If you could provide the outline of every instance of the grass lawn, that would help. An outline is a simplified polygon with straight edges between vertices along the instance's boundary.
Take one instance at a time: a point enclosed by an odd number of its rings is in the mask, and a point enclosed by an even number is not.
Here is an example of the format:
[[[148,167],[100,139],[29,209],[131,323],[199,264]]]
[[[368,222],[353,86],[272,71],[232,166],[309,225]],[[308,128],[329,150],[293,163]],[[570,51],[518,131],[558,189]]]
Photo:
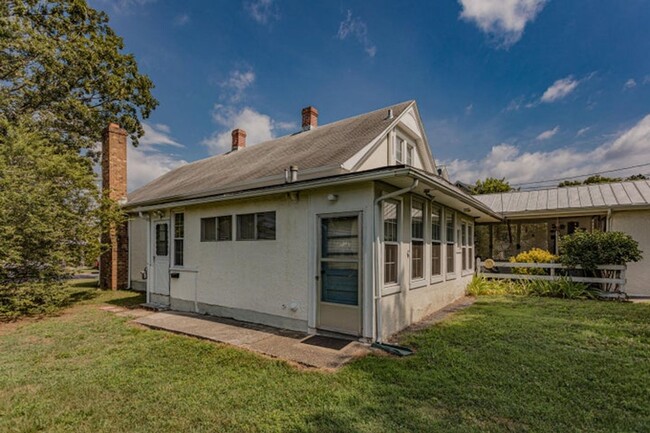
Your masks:
[[[121,432],[244,432],[265,431],[290,432],[412,432],[423,431],[460,432],[542,431],[551,432],[650,432],[650,305],[508,297],[482,297],[474,306],[425,331],[405,336],[402,342],[417,349],[415,356],[400,359],[386,356],[372,356],[356,361],[336,373],[305,371],[242,350],[159,331],[147,330],[131,325],[128,320],[97,308],[103,302],[125,305],[142,300],[130,292],[108,293],[79,288],[88,292],[80,302],[57,317],[0,325],[0,432],[26,431]]]

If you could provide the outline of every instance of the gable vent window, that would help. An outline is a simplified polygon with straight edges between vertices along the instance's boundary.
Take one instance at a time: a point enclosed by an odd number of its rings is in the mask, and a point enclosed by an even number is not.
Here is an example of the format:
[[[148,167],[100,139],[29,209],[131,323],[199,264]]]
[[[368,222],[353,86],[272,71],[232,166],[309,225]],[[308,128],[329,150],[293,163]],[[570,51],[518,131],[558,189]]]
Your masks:
[[[174,216],[174,266],[184,266],[184,213],[175,213]]]
[[[276,214],[273,210],[272,212],[264,212],[258,213],[237,215],[237,241],[248,240],[276,240]]]
[[[402,138],[396,137],[394,149],[395,151],[395,159],[396,163],[403,163],[403,150],[405,141]]]

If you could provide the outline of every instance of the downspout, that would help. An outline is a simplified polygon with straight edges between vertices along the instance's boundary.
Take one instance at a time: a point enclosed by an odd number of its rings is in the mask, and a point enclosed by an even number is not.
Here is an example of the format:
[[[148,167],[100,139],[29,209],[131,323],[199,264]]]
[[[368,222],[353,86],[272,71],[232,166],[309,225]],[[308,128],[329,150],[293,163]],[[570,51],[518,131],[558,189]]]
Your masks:
[[[152,257],[152,233],[152,228],[151,213],[148,213],[147,218],[147,253],[146,268],[147,272],[146,289],[146,303],[149,305],[151,302],[151,295],[150,297],[151,289],[151,284],[153,276],[152,271],[151,261]]]
[[[606,223],[605,231],[607,232],[611,231],[612,212],[612,208],[610,207],[607,212]]]
[[[373,262],[375,267],[373,274],[374,300],[375,302],[375,341],[381,344],[381,295],[380,272],[380,265],[378,262],[381,255],[379,233],[379,226],[381,215],[381,213],[378,208],[382,201],[413,191],[419,184],[419,179],[414,179],[412,185],[408,187],[389,193],[375,199],[374,206],[375,217],[373,227],[373,235],[375,247],[375,258]]]

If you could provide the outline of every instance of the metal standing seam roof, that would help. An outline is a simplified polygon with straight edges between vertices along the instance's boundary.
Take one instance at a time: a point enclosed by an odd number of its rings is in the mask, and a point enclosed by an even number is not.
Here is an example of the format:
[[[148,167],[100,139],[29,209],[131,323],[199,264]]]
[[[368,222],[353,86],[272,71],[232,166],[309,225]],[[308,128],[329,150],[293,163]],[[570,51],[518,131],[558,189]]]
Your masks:
[[[396,121],[399,116],[415,102],[407,101],[402,103],[357,116],[320,126],[314,129],[300,132],[227,153],[218,155],[181,166],[163,175],[142,187],[128,194],[128,206],[172,199],[180,199],[204,194],[208,194],[272,176],[282,177],[277,182],[284,182],[283,176],[284,170],[295,164],[300,171],[325,167],[339,167],[376,138],[392,124]],[[387,118],[388,109],[393,109],[393,118]]]
[[[650,206],[650,181],[645,180],[564,187],[558,187],[549,189],[480,195],[474,196],[479,200],[498,213],[507,214],[534,212],[539,213],[556,211],[581,210],[592,208],[607,208],[643,206]]]

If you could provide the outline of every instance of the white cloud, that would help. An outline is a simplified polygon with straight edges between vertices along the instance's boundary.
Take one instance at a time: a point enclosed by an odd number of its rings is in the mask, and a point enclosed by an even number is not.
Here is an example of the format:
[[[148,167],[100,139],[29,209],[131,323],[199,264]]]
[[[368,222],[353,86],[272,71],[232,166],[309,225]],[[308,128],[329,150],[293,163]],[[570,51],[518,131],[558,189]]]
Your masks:
[[[242,98],[245,91],[249,87],[254,83],[256,77],[253,70],[251,69],[245,71],[237,70],[232,70],[228,79],[220,83],[220,86],[230,93],[229,99],[233,102],[238,102]]]
[[[624,89],[631,89],[637,86],[637,82],[632,77],[625,82],[624,86]]]
[[[466,115],[470,115],[472,113],[473,109],[473,103],[470,103],[469,105],[465,107],[465,113]]]
[[[175,155],[160,151],[160,146],[169,146],[177,148],[185,147],[170,136],[170,129],[167,125],[161,124],[151,124],[143,123],[145,134],[139,141],[138,147],[131,146],[130,139],[127,148],[127,172],[128,190],[132,191],[173,169],[188,162]]]
[[[564,98],[574,91],[580,83],[580,81],[575,79],[571,76],[561,79],[555,81],[543,94],[540,101],[546,103],[551,103]]]
[[[144,136],[139,139],[139,147],[145,147],[159,145],[166,145],[174,147],[185,147],[173,139],[170,135],[170,127],[164,124],[152,124],[144,123],[142,124],[144,131]]]
[[[446,164],[452,179],[472,183],[477,179],[489,176],[504,177],[513,184],[547,179],[567,177],[637,165],[650,160],[650,113],[636,124],[610,141],[604,143],[592,150],[580,151],[565,146],[551,151],[523,152],[519,147],[504,143],[494,146],[486,156],[477,160],[454,160]],[[639,171],[632,170],[617,172],[616,176],[626,176]]]
[[[340,22],[339,29],[337,33],[338,39],[343,40],[347,39],[349,36],[353,36],[362,46],[364,50],[369,57],[375,57],[377,50],[377,48],[370,40],[368,36],[368,31],[366,23],[358,17],[353,17],[351,10],[347,10],[346,18]]]
[[[254,20],[260,24],[264,24],[265,25],[280,18],[278,7],[274,2],[274,0],[256,0],[252,1],[245,2],[245,9]]]
[[[487,34],[500,46],[506,48],[517,42],[521,37],[528,22],[533,21],[543,8],[548,0],[459,0],[462,7],[460,17],[467,21],[474,22],[482,32]]]
[[[582,136],[592,128],[590,127],[584,127],[577,131],[576,136],[578,137]]]
[[[176,16],[173,21],[174,26],[180,27],[184,26],[190,22],[190,17],[187,13],[183,13]]]
[[[252,108],[246,107],[239,109],[224,106],[220,104],[215,104],[212,115],[213,120],[222,128],[201,142],[208,147],[211,154],[216,154],[223,153],[230,150],[232,141],[231,134],[232,130],[238,128],[245,130],[247,134],[246,145],[251,146],[272,139],[276,137],[276,132],[296,128],[296,124],[288,122],[276,122],[270,116],[260,113]]]
[[[546,140],[551,138],[556,135],[559,131],[559,126],[555,126],[553,129],[547,130],[539,134],[536,138],[538,140]]]

